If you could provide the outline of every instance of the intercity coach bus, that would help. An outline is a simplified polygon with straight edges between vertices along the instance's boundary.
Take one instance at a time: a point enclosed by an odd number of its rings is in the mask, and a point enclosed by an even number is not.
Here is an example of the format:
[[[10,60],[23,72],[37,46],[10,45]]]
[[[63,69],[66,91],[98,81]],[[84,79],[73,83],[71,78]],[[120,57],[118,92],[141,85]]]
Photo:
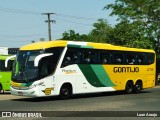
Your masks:
[[[18,53],[17,53],[13,68],[11,86],[11,94],[16,95],[20,95],[37,97],[42,96],[59,96],[64,99],[71,97],[71,95],[85,93],[90,93],[103,92],[124,90],[127,93],[138,93],[143,89],[150,88],[155,86],[155,76],[156,72],[155,68],[156,64],[155,59],[156,56],[153,50],[131,48],[107,44],[87,42],[81,42],[67,41],[55,40],[57,41],[40,42],[34,43],[21,47]],[[6,62],[6,68],[7,66],[7,61]]]
[[[0,94],[3,90],[3,93],[5,91],[9,91],[10,89],[11,74],[12,68],[13,63],[14,59],[10,59],[8,63],[8,67],[6,69],[5,64],[5,60],[8,58],[10,58],[10,55],[0,55]]]

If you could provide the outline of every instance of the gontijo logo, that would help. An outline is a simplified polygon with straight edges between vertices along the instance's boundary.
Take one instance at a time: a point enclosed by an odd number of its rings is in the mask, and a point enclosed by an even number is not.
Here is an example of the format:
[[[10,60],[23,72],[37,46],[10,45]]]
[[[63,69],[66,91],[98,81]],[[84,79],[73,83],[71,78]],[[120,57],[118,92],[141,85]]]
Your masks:
[[[54,90],[54,88],[47,88],[44,90],[41,91],[44,92],[46,95],[50,95],[52,90]]]
[[[113,70],[114,73],[134,73],[139,72],[139,67],[114,67]]]

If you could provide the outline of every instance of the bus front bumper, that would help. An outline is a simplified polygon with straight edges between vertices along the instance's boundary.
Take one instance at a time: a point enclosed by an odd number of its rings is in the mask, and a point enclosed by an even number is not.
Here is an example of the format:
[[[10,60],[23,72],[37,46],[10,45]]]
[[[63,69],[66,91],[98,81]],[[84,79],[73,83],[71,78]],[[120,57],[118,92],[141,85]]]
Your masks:
[[[10,90],[11,90],[11,94],[14,95],[23,96],[27,96],[34,97],[39,96],[39,91],[35,88],[30,89],[26,90],[21,90],[15,89],[11,87]]]

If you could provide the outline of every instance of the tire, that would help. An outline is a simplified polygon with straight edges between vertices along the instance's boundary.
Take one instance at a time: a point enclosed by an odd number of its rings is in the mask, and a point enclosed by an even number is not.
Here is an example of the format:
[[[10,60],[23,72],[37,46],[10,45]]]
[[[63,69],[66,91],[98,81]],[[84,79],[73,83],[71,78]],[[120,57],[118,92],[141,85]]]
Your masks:
[[[139,80],[139,82],[136,82],[135,86],[134,84],[134,92],[136,93],[140,93],[142,89],[142,84]]]
[[[158,79],[158,84],[160,87],[160,79]]]
[[[60,98],[63,99],[69,99],[72,95],[72,88],[71,87],[67,85],[63,85],[61,88],[60,93]]]
[[[129,94],[133,93],[133,87],[134,89],[133,84],[133,82],[132,81],[128,81],[126,84],[125,91],[128,95]]]
[[[0,93],[2,93],[2,85],[0,83]]]
[[[160,86],[160,78],[157,78],[157,83],[155,84]]]

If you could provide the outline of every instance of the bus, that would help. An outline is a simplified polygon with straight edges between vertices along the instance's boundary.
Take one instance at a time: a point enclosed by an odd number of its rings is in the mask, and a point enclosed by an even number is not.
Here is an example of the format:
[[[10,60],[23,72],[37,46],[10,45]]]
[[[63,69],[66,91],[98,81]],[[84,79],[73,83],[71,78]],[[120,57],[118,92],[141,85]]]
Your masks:
[[[59,96],[64,99],[70,98],[73,94],[91,93],[104,92],[115,91],[119,91],[123,90],[127,93],[137,93],[141,92],[141,90],[154,87],[155,86],[156,62],[155,60],[156,56],[153,50],[131,48],[119,46],[108,44],[88,42],[79,42],[60,40],[55,41],[39,42],[26,45],[21,47],[17,55],[13,66],[13,70],[11,80],[11,94],[16,95],[29,96],[33,97],[48,96]]]
[[[5,91],[9,91],[10,89],[11,74],[11,73],[13,62],[15,60],[11,59],[10,59],[8,63],[8,67],[6,69],[5,64],[5,60],[8,58],[10,58],[10,55],[0,55],[0,93],[4,92]]]

